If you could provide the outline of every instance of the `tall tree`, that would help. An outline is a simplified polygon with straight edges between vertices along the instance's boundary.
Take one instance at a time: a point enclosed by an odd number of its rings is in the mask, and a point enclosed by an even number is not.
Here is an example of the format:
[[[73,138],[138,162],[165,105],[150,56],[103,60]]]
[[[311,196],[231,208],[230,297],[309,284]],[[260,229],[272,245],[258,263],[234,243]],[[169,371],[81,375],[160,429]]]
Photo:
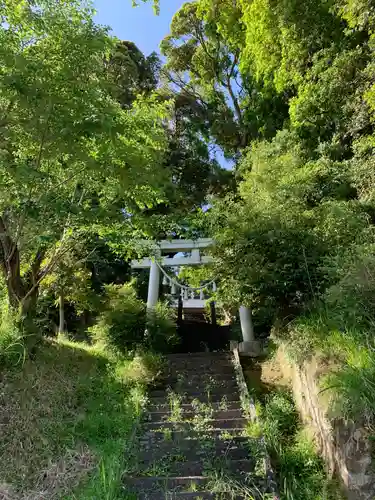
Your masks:
[[[261,82],[256,82],[249,71],[243,72],[239,64],[242,47],[245,41],[245,33],[241,18],[241,11],[236,2],[226,2],[204,1],[185,3],[174,17],[171,26],[171,33],[161,42],[161,49],[167,60],[164,70],[168,81],[185,102],[185,109],[189,103],[189,116],[199,127],[200,132],[209,140],[214,141],[230,155],[247,146],[252,138],[272,136],[282,124],[287,112],[284,95],[278,95],[270,88],[265,88]]]
[[[116,222],[120,228],[130,224],[125,214],[131,204],[151,205],[161,198],[162,166],[165,137],[162,120],[165,115],[165,106],[151,101],[137,101],[130,110],[123,110],[112,95],[113,83],[103,62],[113,53],[115,43],[103,28],[96,25],[92,19],[93,12],[85,2],[39,0],[31,4],[24,0],[7,0],[1,4],[0,50],[2,61],[0,85],[1,126],[0,133],[0,265],[6,282],[10,303],[26,312],[35,304],[40,283],[73,247],[80,231]]]
[[[115,44],[110,57],[106,64],[113,83],[113,95],[120,103],[123,108],[129,108],[140,94],[148,96],[151,92],[155,90],[159,81],[159,74],[162,63],[155,52],[146,57],[132,41],[120,41]]]

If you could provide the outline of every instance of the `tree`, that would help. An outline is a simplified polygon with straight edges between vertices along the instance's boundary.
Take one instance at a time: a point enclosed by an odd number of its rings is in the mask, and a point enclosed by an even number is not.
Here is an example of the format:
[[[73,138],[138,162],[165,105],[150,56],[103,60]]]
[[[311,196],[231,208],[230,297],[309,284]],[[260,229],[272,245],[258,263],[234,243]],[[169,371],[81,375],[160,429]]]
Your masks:
[[[66,325],[67,325],[65,310],[66,301],[74,305],[76,310],[82,312],[85,310],[91,309],[96,305],[93,291],[90,287],[90,281],[91,275],[84,262],[78,259],[76,255],[72,254],[66,253],[62,259],[57,263],[54,269],[41,283],[41,292],[52,293],[55,299],[55,304],[58,308],[59,314],[58,333],[63,333],[67,331]]]
[[[331,283],[326,268],[328,260],[351,246],[364,242],[369,238],[369,221],[363,206],[352,200],[353,192],[350,164],[344,169],[341,163],[326,159],[311,160],[307,156],[297,135],[286,131],[279,133],[273,141],[254,144],[252,149],[243,160],[241,167],[243,177],[237,197],[216,202],[213,209],[208,215],[211,225],[211,234],[216,241],[215,254],[215,274],[219,276],[224,301],[234,304],[251,304],[256,316],[269,326],[276,317],[290,319],[301,312],[313,301],[319,298]]]
[[[0,47],[2,62],[0,88],[1,123],[0,136],[0,261],[7,288],[10,303],[25,314],[35,306],[40,284],[75,246],[79,232],[116,223],[125,230],[130,222],[125,215],[130,205],[151,205],[162,198],[163,160],[165,136],[161,121],[166,115],[166,107],[153,101],[138,100],[130,110],[123,110],[112,96],[113,83],[103,62],[110,57],[116,42],[109,37],[106,30],[93,22],[91,9],[82,2],[40,0],[32,5],[24,0],[2,2],[1,10]]]
[[[156,89],[159,79],[159,75],[161,64],[160,60],[155,52],[146,57],[132,41],[121,41],[116,43],[111,55],[107,63],[108,71],[112,78],[113,84],[113,96],[120,103],[123,108],[130,108],[139,94],[148,96]]]
[[[245,41],[245,34],[241,20],[241,11],[236,3],[227,1],[221,3],[203,0],[184,4],[174,17],[171,26],[171,33],[161,43],[162,53],[168,58],[163,70],[169,83],[180,95],[179,99],[184,100],[188,113],[189,119],[194,121],[208,141],[214,141],[229,155],[237,154],[238,149],[246,147],[253,138],[272,136],[285,119],[287,110],[284,95],[278,95],[269,88],[265,89],[261,82],[256,82],[249,71],[243,72],[240,67],[241,48]]]

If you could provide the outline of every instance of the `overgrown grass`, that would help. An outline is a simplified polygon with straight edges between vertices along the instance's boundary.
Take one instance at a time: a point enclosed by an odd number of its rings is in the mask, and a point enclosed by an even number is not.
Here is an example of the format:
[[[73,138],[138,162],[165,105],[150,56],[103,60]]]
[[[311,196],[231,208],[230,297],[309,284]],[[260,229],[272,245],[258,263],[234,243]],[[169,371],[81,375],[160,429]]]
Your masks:
[[[328,368],[326,375],[322,376],[320,382],[322,391],[329,391],[332,414],[345,419],[364,420],[370,429],[374,427],[375,403],[375,344],[372,332],[359,328],[344,325],[340,328],[331,320],[329,312],[321,308],[311,314],[299,318],[289,326],[287,338],[285,345],[289,354],[298,364],[316,354],[324,359]]]
[[[25,348],[23,336],[17,324],[16,316],[9,308],[5,302],[0,300],[0,368],[3,366],[13,366],[23,362],[25,358]]]
[[[61,339],[55,341],[46,341],[38,350],[35,357],[11,369],[7,368],[0,371],[0,498],[18,499],[113,500],[125,498],[121,483],[121,475],[125,465],[126,451],[145,402],[145,388],[148,381],[152,380],[159,363],[159,357],[151,355],[140,355],[133,359],[116,357],[94,346]]]
[[[258,405],[259,420],[275,472],[281,500],[339,500],[340,497],[334,484],[327,478],[323,461],[320,457],[312,441],[300,424],[298,414],[291,395],[286,390],[278,390],[265,396],[262,403]],[[249,432],[252,438],[254,433],[250,427]]]

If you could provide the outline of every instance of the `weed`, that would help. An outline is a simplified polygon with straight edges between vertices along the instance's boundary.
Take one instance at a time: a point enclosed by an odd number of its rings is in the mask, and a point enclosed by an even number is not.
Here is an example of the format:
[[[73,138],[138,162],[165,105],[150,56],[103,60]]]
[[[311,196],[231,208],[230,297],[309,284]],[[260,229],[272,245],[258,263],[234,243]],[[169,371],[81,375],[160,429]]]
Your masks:
[[[121,475],[124,465],[124,451],[145,404],[144,371],[140,370],[138,378],[129,367],[135,366],[131,359],[116,358],[97,347],[60,338],[56,341],[45,341],[40,347],[33,360],[27,359],[20,368],[4,371],[0,384],[0,419],[4,424],[4,432],[0,444],[0,475],[3,481],[11,485],[17,496],[25,497],[33,492],[35,498],[58,498],[66,500],[117,500],[122,494]],[[141,365],[142,361],[138,359],[135,364]]]
[[[266,397],[260,413],[260,420],[270,456],[277,474],[277,480],[280,491],[281,498],[287,500],[313,500],[320,498],[327,500],[337,498],[332,491],[332,485],[326,476],[324,464],[311,440],[300,427],[298,415],[291,396],[287,391],[278,391]]]
[[[226,397],[224,395],[219,404],[219,409],[223,411],[226,411],[228,408],[228,402]]]
[[[176,393],[171,390],[168,390],[168,402],[170,409],[170,415],[168,419],[171,422],[181,422],[182,420],[183,410],[181,404],[182,400],[182,396],[181,395]]]
[[[262,428],[259,422],[257,421],[248,421],[245,431],[247,436],[254,439],[259,439],[262,435]]]
[[[375,344],[372,333],[374,320],[368,321],[368,327],[344,322],[335,310],[328,311],[325,306],[319,305],[317,309],[308,315],[300,317],[289,326],[285,340],[287,351],[294,361],[299,362],[317,353],[324,357],[328,361],[329,373],[321,379],[322,391],[329,391],[332,412],[336,415],[345,419],[365,420],[369,428],[374,425],[375,405]]]
[[[244,484],[244,482],[236,480],[229,476],[225,471],[220,470],[216,470],[211,472],[210,480],[208,484],[208,488],[217,498],[233,499],[241,497],[250,500],[264,500],[274,498],[267,494],[263,494],[252,480],[252,478],[248,478],[248,484]]]
[[[168,428],[165,428],[160,431],[162,432],[164,441],[171,441],[172,439],[172,430]]]
[[[0,367],[2,366],[11,367],[21,363],[25,362],[26,352],[23,335],[18,324],[16,316],[9,308],[5,302],[0,304]]]

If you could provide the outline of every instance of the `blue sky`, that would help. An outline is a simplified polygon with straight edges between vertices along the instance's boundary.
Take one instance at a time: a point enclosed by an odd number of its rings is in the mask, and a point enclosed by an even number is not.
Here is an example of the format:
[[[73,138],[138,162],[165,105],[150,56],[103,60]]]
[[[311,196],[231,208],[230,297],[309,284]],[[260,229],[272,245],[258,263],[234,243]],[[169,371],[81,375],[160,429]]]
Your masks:
[[[147,55],[153,51],[158,51],[160,41],[169,33],[169,28],[172,17],[183,4],[187,0],[161,0],[160,4],[160,13],[158,17],[153,13],[152,2],[144,4],[139,0],[140,6],[132,8],[132,0],[94,0],[94,4],[97,11],[96,20],[99,24],[109,25],[112,29],[114,35],[123,40],[128,40],[132,41]]]

